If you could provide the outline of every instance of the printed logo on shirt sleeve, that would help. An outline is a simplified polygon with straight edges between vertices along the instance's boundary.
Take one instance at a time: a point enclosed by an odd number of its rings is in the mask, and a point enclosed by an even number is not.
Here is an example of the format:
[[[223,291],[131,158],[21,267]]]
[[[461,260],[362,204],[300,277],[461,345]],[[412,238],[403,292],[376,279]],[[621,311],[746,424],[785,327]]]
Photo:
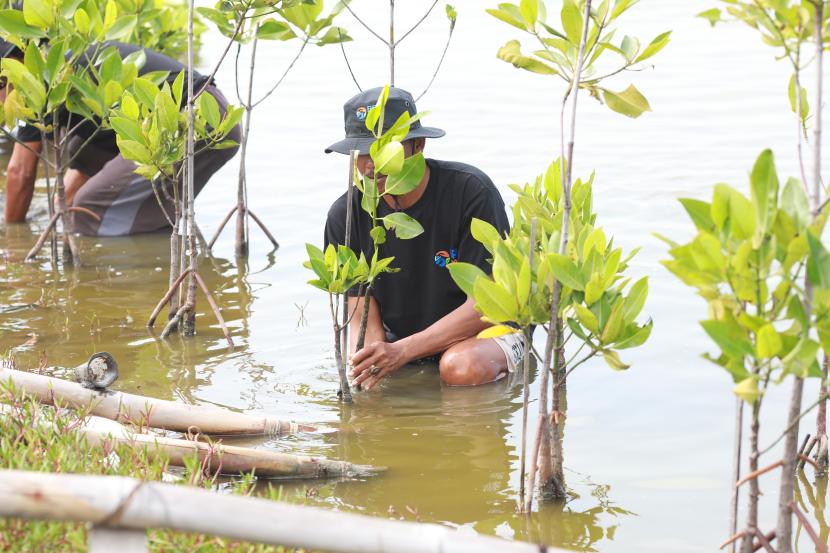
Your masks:
[[[444,250],[437,252],[434,257],[434,262],[437,266],[441,267],[445,267],[449,265],[458,261],[458,253],[457,249],[453,248],[448,251]]]

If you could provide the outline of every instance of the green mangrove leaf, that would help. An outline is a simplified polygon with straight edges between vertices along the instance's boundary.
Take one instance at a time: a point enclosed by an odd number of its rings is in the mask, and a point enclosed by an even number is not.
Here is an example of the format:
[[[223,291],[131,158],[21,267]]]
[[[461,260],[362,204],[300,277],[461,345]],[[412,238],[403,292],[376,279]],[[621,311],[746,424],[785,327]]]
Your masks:
[[[707,333],[726,355],[735,358],[740,358],[746,356],[754,356],[755,351],[744,330],[736,322],[725,320],[707,320],[700,323]]]
[[[771,324],[766,324],[758,331],[756,339],[757,343],[756,348],[758,357],[762,359],[767,359],[775,356],[783,349],[783,344],[779,334]]]
[[[37,39],[45,36],[44,31],[37,25],[28,23],[24,15],[20,10],[14,9],[4,9],[0,11],[0,32],[8,36],[8,40],[22,47],[22,40],[29,39]]]
[[[52,8],[51,2],[44,0],[23,0],[23,16],[27,24],[44,29],[50,27],[54,22],[54,14]]]
[[[531,288],[531,269],[528,258],[523,258],[521,268],[519,272],[516,284],[516,294],[520,306],[525,306],[527,303],[530,296]]]
[[[491,224],[483,220],[474,217],[471,222],[471,233],[474,238],[485,246],[488,250],[492,252],[493,245],[502,239],[497,229]]]
[[[651,111],[650,105],[645,97],[638,91],[634,85],[630,85],[626,90],[616,93],[606,89],[601,89],[605,103],[612,110],[632,118],[637,118],[647,111]]]
[[[519,9],[523,19],[529,29],[533,29],[538,19],[538,0],[520,0]]]
[[[413,238],[418,236],[424,232],[423,226],[410,216],[402,212],[395,212],[382,218],[383,222],[387,229],[393,230],[398,238],[403,240]]]
[[[498,9],[493,8],[484,10],[490,15],[523,31],[527,30],[525,23],[522,20],[519,13],[519,17],[502,7],[506,5],[514,8],[516,7],[509,4],[500,4],[500,8]]]
[[[393,175],[399,173],[403,167],[405,156],[403,145],[399,142],[395,141],[387,144],[382,147],[373,158],[376,173],[387,175]]]
[[[401,195],[412,191],[420,184],[424,177],[426,164],[422,153],[418,153],[405,159],[400,171],[394,174],[388,175],[385,185],[385,193],[393,195]]]
[[[542,74],[556,75],[559,72],[554,68],[537,59],[521,54],[521,47],[519,41],[515,40],[511,40],[498,50],[497,54],[497,58],[512,64],[515,67]]]
[[[348,42],[353,40],[346,29],[337,26],[333,26],[328,28],[326,32],[320,37],[318,39],[316,43],[317,46],[323,46],[331,44],[336,44],[344,42]],[[287,41],[287,38],[282,39]]]
[[[564,0],[561,11],[561,21],[568,40],[572,45],[577,46],[580,44],[583,30],[583,17],[581,11],[574,0]]]
[[[757,224],[754,241],[756,245],[760,244],[761,237],[772,228],[777,203],[779,183],[774,162],[774,157],[771,150],[767,149],[763,151],[754,164],[750,177],[752,202],[755,209]]]
[[[256,33],[257,39],[268,40],[280,40],[282,41],[289,40],[296,37],[296,35],[287,23],[272,18],[268,18],[257,27]]]
[[[585,290],[585,284],[584,277],[571,259],[558,253],[552,253],[547,255],[547,261],[550,265],[551,271],[556,279],[560,281],[563,285],[574,290],[582,291]]]
[[[597,302],[602,297],[605,290],[605,286],[599,273],[593,273],[585,286],[585,303],[590,306]]]
[[[670,41],[671,31],[667,31],[657,36],[642,52],[634,61],[634,63],[640,63],[652,57],[661,51]]]
[[[387,234],[385,229],[381,226],[377,226],[372,228],[370,232],[370,236],[373,241],[376,245],[380,245],[385,243]]]
[[[214,97],[209,93],[203,93],[198,96],[197,101],[197,107],[201,116],[204,117],[210,127],[215,129],[220,125],[221,119],[221,115],[218,103]]]
[[[803,123],[809,115],[809,105],[807,91],[805,87],[800,87],[800,91],[799,98],[796,97],[796,83],[795,74],[793,74],[789,82],[788,89],[788,96],[790,101],[792,113],[796,113],[800,106],[800,117]]]
[[[106,40],[123,40],[129,37],[133,32],[138,22],[138,19],[136,15],[125,15],[118,18],[109,29],[106,33]]]
[[[721,22],[721,13],[720,9],[716,8],[712,8],[698,13],[696,16],[707,20],[713,28],[718,22]]]
[[[807,239],[809,247],[809,253],[807,267],[807,273],[809,281],[815,286],[824,290],[830,289],[830,256],[821,241],[813,235],[812,231],[808,231],[807,235]]]
[[[628,63],[632,63],[634,58],[638,54],[640,46],[639,41],[634,37],[626,35],[622,41],[619,50]]]
[[[614,304],[612,308],[611,313],[603,329],[600,337],[603,344],[611,344],[619,337],[624,327],[624,320],[623,316],[624,310],[624,302],[619,298]]]
[[[633,322],[643,309],[648,293],[648,277],[641,277],[631,288],[625,299],[625,307],[623,313],[623,318],[626,324]]]
[[[751,376],[739,382],[733,389],[733,393],[747,403],[753,404],[761,397],[762,393],[758,386],[758,381],[756,376]]]
[[[134,141],[140,143],[144,143],[144,138],[139,124],[134,120],[123,117],[112,117],[110,120],[110,125],[117,134],[125,139]]]
[[[610,368],[617,371],[621,371],[630,368],[630,365],[624,363],[621,359],[619,355],[616,351],[606,349],[602,351],[602,354],[604,359]]]
[[[784,187],[781,197],[781,206],[784,212],[788,214],[795,223],[799,233],[801,233],[810,225],[811,216],[808,198],[800,181],[794,178],[789,178]]]
[[[802,338],[797,345],[782,361],[786,373],[795,375],[801,378],[808,378],[810,370],[816,363],[816,356],[821,348],[819,343],[808,338]]]
[[[614,346],[617,349],[626,349],[638,347],[645,343],[650,336],[653,326],[653,321],[649,320],[646,324],[639,328],[636,324],[630,324],[618,339]]]
[[[469,263],[461,262],[457,262],[446,265],[453,280],[468,297],[474,298],[474,286],[476,281],[482,277],[486,278],[486,274],[477,266]]]
[[[593,312],[583,305],[579,303],[574,303],[572,306],[576,314],[578,322],[589,331],[592,335],[598,335],[600,330],[599,327],[599,322]]]
[[[494,325],[478,333],[477,338],[480,339],[496,338],[497,337],[509,334],[514,334],[520,331],[513,327],[505,325]]]
[[[152,162],[153,157],[150,151],[142,144],[133,140],[124,140],[117,136],[117,144],[120,152],[124,158],[134,161],[140,164],[148,164]]]
[[[477,278],[473,286],[475,302],[477,306],[488,319],[501,323],[514,321],[517,317],[517,309],[518,305],[514,296],[509,292],[488,278]]]
[[[45,60],[44,60],[40,50],[34,41],[28,44],[24,54],[24,64],[32,75],[36,78],[41,79],[45,78]]]
[[[700,200],[688,198],[681,198],[679,200],[698,230],[712,233],[717,229],[711,215],[711,204]]]
[[[634,5],[640,0],[617,0],[611,15],[612,20],[617,18]]]

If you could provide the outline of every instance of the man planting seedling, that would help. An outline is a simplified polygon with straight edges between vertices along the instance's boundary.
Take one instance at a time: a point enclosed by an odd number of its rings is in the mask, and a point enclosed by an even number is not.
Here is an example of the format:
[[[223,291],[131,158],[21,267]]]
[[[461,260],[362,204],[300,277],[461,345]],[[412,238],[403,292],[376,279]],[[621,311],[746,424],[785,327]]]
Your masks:
[[[147,178],[135,172],[136,164],[121,153],[114,131],[103,127],[100,119],[92,116],[86,120],[63,106],[56,110],[56,123],[67,135],[66,153],[71,161],[64,177],[66,206],[73,209],[73,230],[84,235],[97,236],[116,236],[155,231],[169,227],[170,214],[174,212],[172,192],[158,194]],[[165,83],[172,86],[181,72],[187,70],[183,64],[163,54],[138,46],[112,41],[94,44],[79,56],[65,54],[76,71],[91,71],[95,80],[107,81],[105,72],[115,66],[120,73],[122,62],[134,62],[139,68],[137,73],[161,86]],[[32,197],[43,137],[42,129],[27,122],[14,131],[15,143],[8,166],[7,191],[5,218],[7,222],[22,222],[27,214]],[[194,161],[194,190],[197,195],[211,176],[234,155],[240,133],[237,125],[227,135],[231,147],[220,150],[202,149],[196,153]],[[228,103],[217,87],[206,77],[194,72],[194,88],[214,97],[221,113],[225,113]],[[13,44],[0,40],[0,58],[23,62],[23,52]],[[0,102],[5,102],[13,87],[4,80],[0,92]],[[110,63],[106,61],[109,56],[120,58]],[[100,68],[92,68],[100,63]]]
[[[379,119],[382,132],[388,132],[406,114],[413,117],[417,112],[413,96],[400,88],[388,88],[388,98],[383,88],[374,88],[354,96],[344,104],[345,138],[325,150],[346,154],[357,150],[356,168],[364,185],[352,195],[349,245],[368,259],[393,257],[394,272],[382,272],[370,284],[370,293],[354,288],[349,293],[348,310],[351,316],[351,373],[355,384],[369,389],[407,363],[423,360],[438,361],[441,379],[448,385],[477,385],[495,381],[515,369],[524,354],[520,334],[511,334],[489,339],[477,339],[478,333],[489,326],[475,309],[475,303],[453,282],[447,267],[459,261],[473,264],[490,274],[489,253],[471,234],[470,227],[473,217],[489,222],[502,234],[509,228],[502,198],[491,180],[480,170],[467,164],[429,159],[419,164],[424,174],[410,191],[391,190],[398,180],[389,180],[377,161],[384,158],[384,167],[390,167],[389,173],[402,171],[397,164],[423,159],[426,138],[438,138],[446,134],[440,129],[422,126],[415,117],[400,142],[399,161],[385,161],[383,152],[371,147],[380,133],[372,132]],[[344,194],[330,207],[325,230],[325,244],[345,245],[348,195]],[[399,232],[386,234],[376,221],[401,213],[421,224],[424,232],[403,239]],[[380,199],[375,209],[365,191],[376,189]],[[365,341],[361,342],[360,325],[365,318]],[[368,317],[361,317],[366,296],[368,300]],[[376,104],[385,104],[381,114],[372,111]]]

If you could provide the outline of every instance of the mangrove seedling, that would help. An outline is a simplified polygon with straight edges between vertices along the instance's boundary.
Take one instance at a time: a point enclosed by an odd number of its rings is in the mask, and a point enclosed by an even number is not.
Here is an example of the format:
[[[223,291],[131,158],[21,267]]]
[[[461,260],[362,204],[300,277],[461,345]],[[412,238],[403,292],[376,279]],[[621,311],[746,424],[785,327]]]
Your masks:
[[[101,41],[125,38],[131,29],[119,24],[118,10],[113,1],[108,2],[103,15],[97,2],[90,0],[80,2],[25,0],[21,9],[0,9],[0,35],[23,51],[23,61],[11,57],[3,58],[0,74],[11,86],[2,108],[2,133],[26,147],[10,130],[20,121],[40,130],[41,144],[50,145],[35,152],[46,169],[49,222],[26,257],[27,261],[34,258],[47,239],[52,239],[53,263],[57,250],[54,240],[57,223],[61,222],[65,265],[80,264],[80,252],[72,227],[71,211],[86,217],[99,218],[96,213],[84,209],[67,207],[64,185],[64,171],[97,132],[81,134],[84,123],[92,122],[95,129],[107,127],[109,117],[120,100],[123,90],[131,85],[137,74],[140,55],[130,56],[123,61],[116,50]],[[74,139],[82,140],[83,145],[70,151],[69,144]],[[50,171],[56,176],[54,190],[48,178]]]
[[[760,488],[757,476],[760,458],[769,448],[762,450],[759,445],[760,413],[769,386],[783,382],[790,374],[799,378],[822,377],[817,353],[830,344],[830,294],[830,258],[818,238],[826,222],[826,215],[812,220],[808,199],[800,182],[792,177],[780,187],[772,152],[766,149],[757,159],[750,176],[751,198],[724,184],[716,184],[711,203],[687,198],[680,200],[698,231],[690,242],[678,243],[668,240],[671,258],[663,264],[684,283],[694,288],[709,304],[709,317],[700,323],[719,350],[719,354],[705,357],[727,371],[734,382],[733,392],[751,408],[748,463],[749,498],[744,549],[750,547],[758,527]],[[806,291],[801,284],[804,273],[811,285],[815,309],[805,309]]]
[[[526,365],[531,351],[530,328],[535,325],[550,325],[556,344],[574,341],[578,344],[569,359],[558,355],[551,359],[551,349],[546,352],[541,371],[542,389],[547,389],[550,375],[554,377],[552,411],[548,411],[547,394],[540,395],[539,416],[527,484],[520,484],[522,509],[530,510],[537,467],[544,497],[564,499],[566,492],[564,483],[561,420],[564,416],[564,386],[568,374],[595,356],[601,356],[613,370],[624,370],[630,367],[621,360],[618,350],[641,346],[650,335],[652,324],[650,320],[643,324],[636,322],[647,297],[647,276],[630,285],[624,275],[633,254],[626,257],[595,223],[596,215],[592,209],[593,174],[587,181],[575,180],[571,196],[573,209],[568,220],[563,217],[565,199],[559,159],[531,183],[512,187],[519,196],[513,208],[514,224],[509,235],[503,238],[491,224],[474,218],[471,228],[474,238],[483,244],[493,258],[492,277],[474,265],[456,262],[449,267],[453,279],[465,293],[476,301],[476,307],[486,321],[495,324],[478,335],[482,338],[523,331],[526,342]],[[571,228],[565,254],[560,253],[560,241],[566,227]],[[555,298],[560,302],[551,316]]]
[[[235,62],[236,87],[238,101],[245,111],[241,142],[237,194],[237,202],[224,218],[208,244],[208,249],[212,248],[230,218],[236,213],[235,252],[237,256],[248,256],[248,216],[258,225],[274,247],[278,248],[278,243],[261,219],[249,208],[247,196],[247,145],[250,134],[252,110],[276,91],[298,60],[309,43],[321,46],[351,40],[346,31],[331,24],[344,5],[339,2],[328,15],[322,16],[323,0],[310,0],[302,3],[283,2],[279,5],[258,6],[245,3],[237,10],[227,9],[227,2],[221,2],[214,8],[198,8],[201,14],[216,24],[221,33],[237,43]],[[257,51],[260,39],[285,42],[298,41],[300,45],[295,55],[283,73],[261,97],[255,99],[253,93]],[[240,93],[239,68],[240,55],[243,44],[250,44],[250,62],[245,97]]]
[[[166,81],[161,88],[147,77],[139,77],[123,96],[117,115],[111,118],[111,124],[116,133],[118,146],[124,157],[137,163],[136,172],[149,180],[172,229],[170,242],[171,246],[169,289],[150,317],[148,326],[152,326],[164,305],[170,302],[170,314],[168,323],[162,333],[165,338],[187,314],[185,334],[192,334],[195,329],[188,322],[195,313],[195,285],[199,286],[206,295],[230,345],[232,341],[217,306],[196,267],[196,230],[192,212],[193,197],[186,186],[182,186],[181,171],[186,170],[187,154],[188,114],[180,111],[184,93],[185,73],[181,71],[171,87]],[[223,115],[215,98],[210,93],[198,95],[193,112],[194,143],[199,149],[235,147],[237,143],[226,138],[242,117],[242,109],[230,105]],[[180,286],[188,275],[192,284],[188,287],[186,300],[181,301]],[[166,211],[162,196],[174,206],[172,214]],[[187,254],[191,262],[186,263]]]
[[[378,215],[379,202],[384,198],[406,194],[415,189],[424,178],[426,164],[422,152],[405,158],[404,148],[401,142],[409,132],[411,124],[423,117],[425,113],[411,114],[405,112],[391,125],[384,121],[384,112],[389,92],[389,86],[382,88],[375,106],[367,112],[366,125],[375,138],[369,151],[375,170],[372,178],[358,174],[355,162],[356,151],[350,157],[350,175],[349,192],[352,193],[352,181],[359,192],[361,207],[371,218],[371,256],[361,251],[361,259],[368,259],[368,269],[364,278],[346,289],[361,285],[363,306],[355,340],[352,347],[353,351],[360,350],[364,346],[372,289],[375,279],[383,273],[396,271],[391,265],[394,257],[380,258],[379,246],[385,243],[388,231],[393,231],[398,239],[410,239],[422,234],[423,228],[417,221],[405,213],[397,211],[382,217]],[[349,347],[345,340],[346,330],[355,313],[347,313],[347,303],[342,307],[346,315],[341,325],[334,319],[335,336],[338,357],[344,357],[343,352]],[[333,261],[327,265],[315,264],[319,270],[333,271]],[[378,178],[383,175],[387,177],[382,191],[378,188]],[[315,268],[314,258],[310,258],[306,263],[322,278]],[[338,359],[338,367],[346,368],[343,359]],[[310,256],[316,248],[308,244]],[[355,310],[362,303],[357,301]],[[349,241],[347,232],[344,242]],[[347,252],[352,250],[342,245]],[[341,390],[346,390],[341,381]]]
[[[725,20],[734,20],[742,22],[759,32],[763,42],[777,49],[780,59],[787,59],[793,71],[788,88],[790,105],[794,115],[795,149],[804,195],[807,199],[809,224],[823,228],[827,196],[821,173],[822,109],[824,84],[824,59],[830,14],[824,3],[816,0],[786,0],[778,2],[767,2],[736,0],[724,0],[725,9],[713,8],[698,14],[714,25]],[[778,504],[778,522],[776,530],[776,543],[781,551],[792,551],[792,508],[794,478],[798,457],[798,432],[804,383],[803,374],[797,371],[793,373],[793,385],[787,417],[787,427]],[[818,466],[818,474],[826,474],[828,465],[827,414],[827,347],[822,343],[824,359],[821,365],[822,376],[818,389],[816,431],[803,454],[807,457],[814,446],[818,446],[814,461]],[[812,320],[815,311],[821,305],[816,298],[815,283],[809,274],[800,274],[803,292],[800,297],[807,320]],[[811,115],[807,91],[803,85],[805,72],[811,63],[815,72],[815,86],[813,102],[815,113]],[[738,500],[736,487],[733,500],[731,533],[736,535]],[[743,551],[752,549],[752,537],[760,531],[750,526],[743,541]],[[812,165],[808,175],[804,144],[812,147]],[[808,121],[812,121],[812,143],[808,133]],[[739,411],[736,427],[740,431],[741,423]],[[736,452],[740,446],[740,437],[736,436]],[[820,232],[814,236],[820,242]],[[757,204],[753,194],[752,203]]]
[[[370,268],[363,253],[358,258],[354,251],[342,245],[337,247],[330,243],[324,252],[312,244],[305,244],[310,259],[303,265],[314,272],[317,278],[309,281],[311,285],[328,293],[330,313],[334,332],[334,349],[340,384],[339,395],[344,402],[350,403],[352,400],[350,388],[346,373],[346,368],[341,348],[347,347],[342,338],[344,327],[350,323],[349,317],[341,324],[340,310],[345,305],[341,303],[341,297],[354,287],[366,283],[379,272],[385,270],[391,262],[392,258],[379,260]]]
[[[518,4],[502,3],[487,13],[529,35],[535,47],[529,54],[523,53],[520,41],[511,39],[497,53],[498,58],[524,70],[561,79],[566,85],[560,106],[560,159],[553,165],[558,171],[557,186],[547,186],[553,195],[548,200],[539,195],[536,202],[528,201],[527,192],[519,198],[520,211],[537,210],[540,204],[546,207],[541,213],[530,212],[524,217],[538,217],[540,223],[547,217],[561,225],[559,231],[549,227],[547,234],[555,243],[546,243],[544,253],[557,255],[551,284],[546,344],[541,374],[540,421],[532,453],[528,482],[533,485],[537,463],[540,471],[540,490],[543,498],[564,499],[565,489],[562,462],[561,425],[564,421],[566,379],[576,365],[576,358],[566,359],[565,345],[570,335],[575,335],[585,344],[590,344],[591,334],[582,336],[571,327],[569,290],[578,292],[576,305],[590,307],[612,289],[609,302],[624,291],[616,283],[616,268],[607,274],[579,256],[582,250],[574,240],[581,240],[573,221],[585,216],[573,212],[577,189],[572,177],[574,157],[578,92],[583,89],[615,112],[635,119],[651,109],[647,99],[632,85],[620,92],[611,91],[604,83],[609,78],[645,67],[645,63],[668,44],[671,32],[661,33],[643,48],[636,38],[627,35],[615,43],[615,22],[637,2],[633,0],[604,0],[592,8],[592,0],[564,0],[559,14],[559,29],[548,21],[546,3],[541,0],[521,0]],[[609,342],[602,341],[590,350],[602,351],[607,362],[618,368],[625,367],[613,350],[605,347]],[[573,307],[575,314],[582,313],[584,329],[595,323],[584,309]],[[603,313],[610,316],[610,310],[593,315],[597,320],[596,332],[605,333]],[[534,491],[530,489],[527,498],[520,498],[523,510],[530,511]],[[645,282],[641,280],[639,289],[630,293],[645,300]],[[555,422],[552,426],[547,399],[551,391]],[[528,228],[528,220],[517,219],[517,227]],[[638,340],[647,337],[646,325],[637,334]],[[549,392],[549,373],[552,369],[555,383]],[[566,115],[570,108],[568,137],[566,142]],[[617,335],[616,322],[609,335]],[[583,219],[584,224],[594,225],[592,220]]]

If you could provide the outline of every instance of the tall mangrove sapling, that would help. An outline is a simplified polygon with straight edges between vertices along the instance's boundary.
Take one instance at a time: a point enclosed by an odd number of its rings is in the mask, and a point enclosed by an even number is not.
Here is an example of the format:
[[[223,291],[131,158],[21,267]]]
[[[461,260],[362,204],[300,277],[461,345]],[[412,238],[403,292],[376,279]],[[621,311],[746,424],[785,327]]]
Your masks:
[[[565,405],[565,386],[569,372],[599,353],[613,369],[627,368],[615,350],[642,344],[650,333],[651,322],[641,325],[635,321],[648,293],[645,278],[627,289],[619,273],[627,267],[619,249],[613,249],[601,229],[595,228],[591,203],[593,176],[587,181],[572,181],[578,93],[582,89],[614,111],[634,118],[651,109],[646,99],[633,85],[617,93],[605,87],[604,80],[628,71],[640,69],[669,42],[670,32],[660,34],[642,49],[637,39],[627,35],[615,43],[615,24],[619,17],[636,3],[632,0],[604,0],[593,6],[591,0],[563,0],[560,12],[560,30],[548,22],[546,2],[538,0],[523,0],[517,4],[503,3],[486,11],[498,19],[529,34],[536,48],[526,55],[519,40],[510,40],[498,52],[497,57],[527,71],[559,78],[566,84],[560,107],[560,157],[537,182],[517,190],[520,195],[514,210],[514,227],[509,238],[478,232],[477,238],[494,251],[494,260],[505,259],[500,265],[511,269],[496,271],[492,280],[474,274],[460,275],[461,267],[453,271],[455,279],[473,299],[484,298],[479,308],[489,320],[504,323],[520,316],[521,324],[547,324],[547,337],[542,366],[538,425],[531,455],[527,497],[520,497],[522,509],[530,511],[537,467],[542,498],[565,499],[562,440]],[[528,295],[539,294],[535,311],[532,299],[528,314],[516,302],[518,286],[526,286],[529,277],[533,285]],[[539,260],[536,276],[518,276],[527,260],[528,247],[532,248]],[[530,221],[535,218],[540,223],[536,245],[516,247],[518,243],[529,239]],[[578,340],[577,351],[567,358],[564,345],[575,335]],[[566,128],[568,109],[571,117]]]

